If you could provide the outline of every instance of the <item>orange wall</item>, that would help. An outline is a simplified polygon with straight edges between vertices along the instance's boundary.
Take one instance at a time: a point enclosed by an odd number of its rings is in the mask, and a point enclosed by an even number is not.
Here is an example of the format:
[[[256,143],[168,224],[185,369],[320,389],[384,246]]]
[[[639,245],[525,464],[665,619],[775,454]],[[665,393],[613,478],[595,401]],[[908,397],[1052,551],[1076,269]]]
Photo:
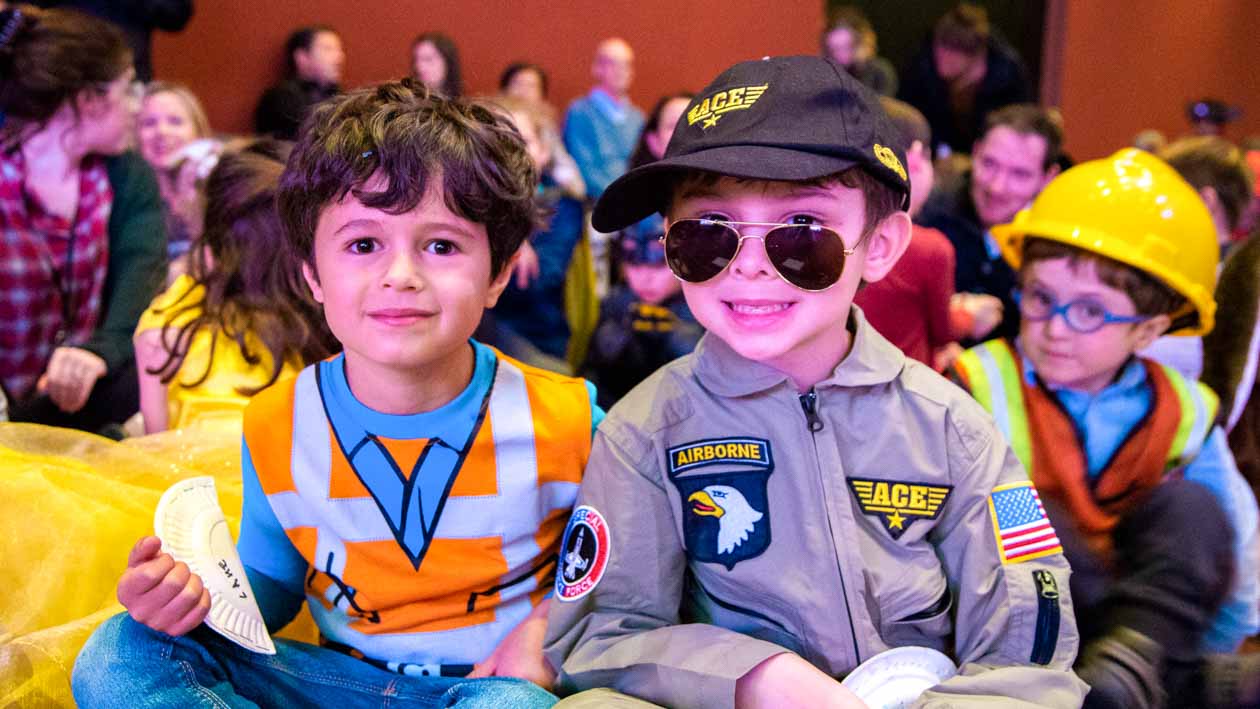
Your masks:
[[[409,44],[418,33],[437,29],[451,35],[460,48],[466,92],[494,92],[501,69],[514,60],[527,59],[540,64],[551,73],[551,100],[559,109],[589,88],[590,57],[599,39],[620,34],[638,50],[637,76],[631,97],[647,111],[660,95],[682,89],[699,90],[728,64],[769,54],[815,53],[823,3],[818,0],[780,0],[772,4],[757,0],[607,0],[603,2],[568,0],[464,0],[420,3],[391,0],[305,0],[301,4],[250,0],[215,0],[198,3],[195,17],[180,35],[155,34],[155,71],[160,78],[188,83],[205,104],[215,131],[247,132],[257,97],[282,74],[284,40],[291,30],[303,24],[326,23],[340,30],[347,50],[346,87],[401,76],[409,70]]]
[[[1260,133],[1260,4],[1253,0],[1145,0],[1141,2],[1101,2],[1097,0],[1067,0],[1063,64],[1059,95],[1066,125],[1067,150],[1078,160],[1101,156],[1127,144],[1140,129],[1157,128],[1171,139],[1189,130],[1184,115],[1187,102],[1211,95],[1243,108],[1242,120],[1231,124],[1226,135],[1233,140]]]

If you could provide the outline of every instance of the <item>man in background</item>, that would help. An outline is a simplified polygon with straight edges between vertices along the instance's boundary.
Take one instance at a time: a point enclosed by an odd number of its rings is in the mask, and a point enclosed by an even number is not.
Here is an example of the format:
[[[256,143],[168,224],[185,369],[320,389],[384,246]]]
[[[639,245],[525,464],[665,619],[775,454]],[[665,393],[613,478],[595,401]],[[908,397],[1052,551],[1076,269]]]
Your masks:
[[[565,146],[576,162],[587,187],[588,197],[597,198],[611,182],[626,171],[628,160],[635,147],[645,121],[642,111],[630,101],[628,94],[633,78],[634,52],[627,42],[619,38],[611,38],[600,42],[591,68],[595,86],[586,96],[576,99],[567,109],[563,134]]]
[[[1014,337],[1018,332],[1018,310],[1012,297],[1016,284],[1015,273],[1003,259],[989,230],[994,226],[1012,221],[1059,171],[1058,161],[1063,138],[1058,116],[1032,103],[1006,107],[989,115],[984,133],[973,148],[971,167],[952,190],[935,193],[924,208],[917,222],[944,232],[955,249],[955,289],[961,293],[982,293],[997,297],[1003,304],[1003,318],[989,337]],[[974,340],[963,345],[986,339],[983,334],[973,332]]]
[[[286,140],[294,140],[303,119],[313,106],[339,93],[345,58],[341,37],[328,25],[313,25],[293,31],[286,43],[287,79],[263,93],[256,110],[254,120],[256,133]]]
[[[966,152],[979,137],[988,114],[1004,106],[1033,100],[1030,81],[1022,60],[1012,47],[993,33],[985,9],[969,3],[962,3],[939,19],[928,42],[912,62],[902,81],[898,97],[922,111],[931,126],[934,154],[940,158],[951,152]]]

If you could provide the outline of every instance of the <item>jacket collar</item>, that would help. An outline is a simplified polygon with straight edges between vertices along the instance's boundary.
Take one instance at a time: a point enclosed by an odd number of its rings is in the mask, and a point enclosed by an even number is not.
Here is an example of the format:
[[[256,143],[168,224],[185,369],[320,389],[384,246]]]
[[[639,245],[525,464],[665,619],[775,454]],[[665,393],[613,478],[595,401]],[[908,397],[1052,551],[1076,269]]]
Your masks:
[[[793,384],[787,376],[765,364],[745,358],[716,336],[705,334],[697,345],[695,352],[695,372],[702,386],[720,396],[737,397],[757,393],[781,386],[792,388]],[[850,352],[834,369],[831,376],[817,384],[815,388],[868,386],[886,383],[896,378],[905,366],[905,355],[881,335],[868,323],[859,307],[853,305],[851,309],[847,327],[854,334]]]

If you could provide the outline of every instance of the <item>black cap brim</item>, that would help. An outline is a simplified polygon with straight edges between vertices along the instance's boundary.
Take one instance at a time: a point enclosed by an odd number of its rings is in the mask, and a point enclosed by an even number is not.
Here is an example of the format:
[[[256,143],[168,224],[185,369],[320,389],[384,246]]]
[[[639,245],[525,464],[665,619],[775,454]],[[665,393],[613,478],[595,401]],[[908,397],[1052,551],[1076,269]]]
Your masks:
[[[867,162],[859,158],[837,154],[819,155],[779,146],[733,144],[714,147],[685,155],[667,158],[637,168],[616,179],[601,195],[593,211],[592,226],[602,233],[614,232],[667,208],[675,182],[670,175],[682,172],[699,171],[746,179],[797,181],[809,180],[834,174]]]

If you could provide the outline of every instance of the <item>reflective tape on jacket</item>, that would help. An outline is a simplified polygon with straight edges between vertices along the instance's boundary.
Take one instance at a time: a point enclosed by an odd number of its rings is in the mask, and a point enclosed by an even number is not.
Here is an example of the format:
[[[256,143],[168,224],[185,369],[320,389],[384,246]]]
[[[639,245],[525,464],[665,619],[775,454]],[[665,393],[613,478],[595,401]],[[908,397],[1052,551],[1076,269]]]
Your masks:
[[[974,398],[991,413],[1019,459],[1032,474],[1033,445],[1025,396],[1026,383],[1023,376],[1023,365],[1009,343],[1002,340],[993,340],[965,351],[958,359],[955,365],[962,375]],[[1195,457],[1201,448],[1216,416],[1219,400],[1212,390],[1200,382],[1188,381],[1174,369],[1145,360],[1147,368],[1158,367],[1175,394],[1181,415],[1175,436],[1171,442],[1165,462],[1165,469],[1172,469]]]
[[[969,350],[959,357],[955,369],[963,383],[992,415],[1043,498],[1065,509],[1094,552],[1109,553],[1110,533],[1124,513],[1148,491],[1196,457],[1204,443],[1216,413],[1217,398],[1206,386],[1186,381],[1178,372],[1142,359],[1151,393],[1150,409],[1122,441],[1101,470],[1091,472],[1077,426],[1054,395],[1041,382],[1024,377],[1024,364],[1010,342],[995,340]]]
[[[465,440],[418,439],[392,440],[367,431],[330,401],[328,373],[340,360],[317,364],[256,398],[246,417],[246,441],[268,502],[294,546],[309,564],[305,587],[313,614],[324,636],[374,659],[417,664],[477,663],[546,596],[558,547],[590,447],[592,405],[584,382],[531,368],[496,353],[494,377]]]

